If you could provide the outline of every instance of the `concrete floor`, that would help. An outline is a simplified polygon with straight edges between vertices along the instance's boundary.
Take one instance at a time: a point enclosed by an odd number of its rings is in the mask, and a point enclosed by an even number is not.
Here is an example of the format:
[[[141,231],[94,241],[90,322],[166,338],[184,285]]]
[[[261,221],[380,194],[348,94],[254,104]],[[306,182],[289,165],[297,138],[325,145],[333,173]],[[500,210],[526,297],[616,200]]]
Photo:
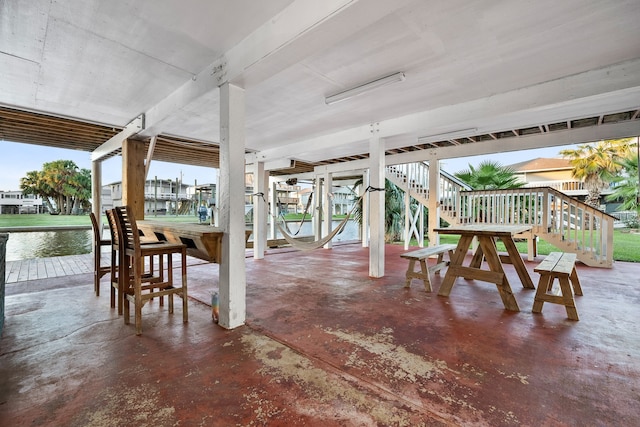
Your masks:
[[[190,260],[189,274],[190,300],[188,325],[181,322],[180,304],[171,316],[154,301],[144,308],[142,337],[110,308],[106,282],[101,297],[94,297],[91,275],[85,274],[7,284],[5,328],[0,343],[0,426],[112,426],[135,425],[166,426],[251,426],[262,425],[383,426],[458,425],[489,426],[640,426],[640,264],[616,263],[613,269],[578,268],[585,296],[575,298],[581,321],[569,321],[563,306],[545,303],[542,314],[530,313],[535,291],[522,288],[512,267],[506,266],[521,312],[505,311],[494,285],[459,279],[448,298],[436,295],[442,278],[434,276],[434,293],[427,293],[417,280],[410,289],[403,288],[407,261],[399,258],[402,246],[386,246],[386,278],[368,278],[368,252],[356,243],[302,253],[290,251],[271,253],[263,260],[247,259],[247,325],[229,332],[211,322],[210,294],[217,286],[217,266]],[[525,262],[536,284],[535,262]]]

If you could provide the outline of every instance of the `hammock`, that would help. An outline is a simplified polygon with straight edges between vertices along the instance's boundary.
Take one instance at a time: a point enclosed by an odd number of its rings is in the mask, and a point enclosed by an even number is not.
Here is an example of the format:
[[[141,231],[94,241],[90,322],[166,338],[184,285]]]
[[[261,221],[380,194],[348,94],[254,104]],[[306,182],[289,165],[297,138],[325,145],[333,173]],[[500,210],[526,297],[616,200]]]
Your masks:
[[[301,241],[297,239],[286,231],[285,228],[280,225],[280,223],[276,222],[276,226],[282,235],[285,240],[293,247],[300,250],[312,250],[317,249],[325,245],[335,237],[338,233],[342,232],[348,221],[350,217],[349,213],[334,230],[329,234],[321,239],[310,242]]]
[[[276,226],[286,241],[293,247],[300,250],[312,250],[317,249],[325,245],[330,241],[338,234],[342,232],[352,214],[365,194],[370,191],[384,191],[384,188],[376,188],[369,186],[365,190],[362,196],[361,196],[355,201],[351,210],[332,232],[326,236],[311,242],[307,242],[296,239],[286,229],[286,222],[284,227],[278,223],[278,217],[270,212],[270,214],[274,221]],[[264,193],[257,193],[253,196],[260,196],[265,204],[269,205],[264,198]]]

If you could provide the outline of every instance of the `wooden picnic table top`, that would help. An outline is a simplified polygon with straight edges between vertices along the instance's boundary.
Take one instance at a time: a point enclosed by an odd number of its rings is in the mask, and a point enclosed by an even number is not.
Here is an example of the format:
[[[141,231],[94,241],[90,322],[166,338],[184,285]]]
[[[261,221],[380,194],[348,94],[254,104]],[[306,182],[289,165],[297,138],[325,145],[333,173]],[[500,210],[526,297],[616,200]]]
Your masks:
[[[507,235],[511,236],[527,232],[532,230],[532,225],[512,225],[490,224],[471,224],[469,225],[457,225],[449,227],[439,228],[434,229],[434,231],[440,234],[468,234],[479,235],[496,236]]]

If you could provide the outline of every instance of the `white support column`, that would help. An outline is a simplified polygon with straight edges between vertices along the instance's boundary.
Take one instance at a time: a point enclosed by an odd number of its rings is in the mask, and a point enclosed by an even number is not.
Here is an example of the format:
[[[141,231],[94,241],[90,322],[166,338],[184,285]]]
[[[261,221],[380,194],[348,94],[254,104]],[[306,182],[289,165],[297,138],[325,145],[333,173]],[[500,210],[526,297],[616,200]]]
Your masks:
[[[409,246],[409,242],[411,238],[410,228],[412,220],[412,215],[410,207],[410,195],[407,190],[404,194],[404,206],[405,210],[404,221],[404,250],[408,250]]]
[[[102,224],[102,202],[101,198],[102,188],[102,161],[98,160],[99,161],[92,161],[91,165],[92,171],[91,170],[92,190],[92,211],[98,220],[98,224]],[[99,227],[100,236],[102,236],[103,228]]]
[[[323,222],[322,207],[323,187],[321,178],[319,174],[315,179],[316,184],[315,187],[315,195],[314,193],[315,200],[313,204],[314,206],[314,216],[313,214],[314,221],[313,225],[314,235],[314,239],[319,240],[322,236],[322,220]]]
[[[362,202],[362,220],[361,229],[362,247],[369,247],[370,236],[369,231],[369,203],[370,199],[369,197],[370,193],[363,193],[364,195]],[[370,183],[369,177],[370,175],[368,170],[363,172],[363,192],[369,187]]]
[[[328,172],[324,174],[323,197],[323,224],[322,229],[323,231],[322,236],[328,236],[332,231],[332,215],[333,211],[332,200],[332,174]],[[332,249],[332,241],[330,241],[323,247],[326,249]]]
[[[369,257],[370,261],[369,270],[369,276],[374,277],[384,277],[385,237],[385,195],[384,191],[373,191],[369,193],[370,197],[370,244]],[[372,133],[369,141],[370,155],[370,185],[375,188],[385,189],[385,157],[384,142],[380,137],[377,125],[372,125],[371,129]]]
[[[424,247],[424,209],[423,205],[419,203],[418,205],[419,213],[418,219],[419,223],[419,240],[418,238],[419,246],[420,248]]]
[[[225,82],[220,88],[220,182],[218,206],[219,210],[219,226],[223,232],[221,264],[219,270],[219,282],[220,326],[230,329],[243,325],[246,317],[246,280],[245,257],[245,228],[244,215],[245,199],[245,104],[244,89]]]
[[[277,185],[275,181],[271,186],[271,190],[270,194],[265,194],[265,199],[270,201],[270,206],[271,214],[270,223],[270,239],[276,239],[276,222],[279,215],[279,207],[277,201]],[[267,187],[268,189],[268,182]]]
[[[439,235],[432,230],[439,227],[440,219],[440,171],[439,160],[436,156],[431,156],[428,162],[429,164],[429,185],[428,228],[429,246],[434,246],[439,244]]]
[[[253,223],[253,253],[255,259],[263,259],[265,254],[267,237],[267,207],[265,201],[267,200],[265,197],[253,196],[253,210],[254,214]],[[254,178],[256,193],[268,194],[269,172],[264,170],[264,162],[254,162]]]

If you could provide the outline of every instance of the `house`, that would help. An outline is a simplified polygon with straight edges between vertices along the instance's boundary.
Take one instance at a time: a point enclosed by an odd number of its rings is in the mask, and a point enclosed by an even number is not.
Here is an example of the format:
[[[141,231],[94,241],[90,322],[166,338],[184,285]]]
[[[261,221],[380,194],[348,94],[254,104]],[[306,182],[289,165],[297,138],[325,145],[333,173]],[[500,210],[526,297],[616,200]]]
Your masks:
[[[44,207],[42,197],[35,195],[25,194],[21,191],[0,191],[0,214],[22,214],[24,213],[29,214],[44,213]]]
[[[151,180],[146,180],[144,186],[144,213],[152,215],[179,214],[185,214],[191,212],[195,205],[195,193],[188,191],[190,186],[182,182],[165,179],[155,179]],[[123,206],[123,189],[122,182],[115,182],[105,186],[110,190],[109,195],[112,206]],[[103,188],[103,202],[110,199],[105,196]]]
[[[524,187],[550,187],[560,191],[570,196],[576,197],[580,200],[584,200],[588,193],[588,189],[585,187],[584,180],[578,179],[573,176],[573,169],[569,159],[559,158],[536,158],[531,160],[508,165],[507,167],[511,168],[519,178],[521,182],[525,183]],[[607,188],[601,192],[603,209],[609,212],[614,210],[612,206],[605,206],[604,197],[612,192],[612,188]]]

